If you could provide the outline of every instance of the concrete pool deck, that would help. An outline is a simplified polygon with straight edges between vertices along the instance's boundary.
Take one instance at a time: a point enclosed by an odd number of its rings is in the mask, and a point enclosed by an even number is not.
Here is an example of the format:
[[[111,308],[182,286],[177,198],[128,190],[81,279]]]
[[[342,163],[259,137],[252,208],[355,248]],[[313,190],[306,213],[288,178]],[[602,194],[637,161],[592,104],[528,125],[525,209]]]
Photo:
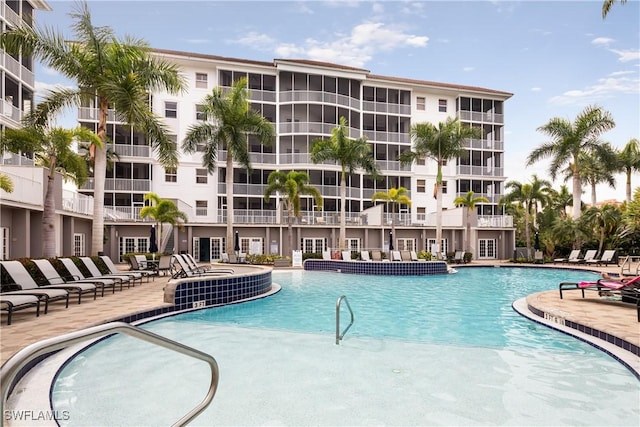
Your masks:
[[[33,310],[23,310],[14,313],[11,326],[7,326],[5,314],[2,315],[2,325],[0,329],[0,363],[3,363],[18,351],[28,345],[44,339],[122,318],[128,315],[145,312],[169,305],[163,301],[163,289],[169,278],[168,276],[161,276],[132,288],[105,294],[95,300],[87,298],[79,305],[71,301],[67,310],[62,303],[52,303],[47,314],[36,317]],[[640,346],[640,325],[637,321],[636,309],[634,305],[602,300],[595,292],[588,292],[584,300],[578,291],[567,291],[563,300],[559,298],[558,289],[547,291],[527,296],[527,304],[552,316],[559,316],[587,327],[593,328],[624,340],[636,346]],[[491,265],[515,266],[543,268],[550,267],[595,270],[577,265],[568,266],[559,264],[534,265],[503,262],[489,262],[473,261],[470,266]],[[608,266],[595,269],[612,273],[620,272],[618,266]]]

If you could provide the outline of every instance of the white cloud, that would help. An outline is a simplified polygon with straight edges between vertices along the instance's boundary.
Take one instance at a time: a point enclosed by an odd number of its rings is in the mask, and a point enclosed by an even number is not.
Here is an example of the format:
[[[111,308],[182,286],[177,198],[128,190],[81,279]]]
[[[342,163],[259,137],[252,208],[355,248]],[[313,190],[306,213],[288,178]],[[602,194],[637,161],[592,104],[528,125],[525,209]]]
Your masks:
[[[464,66],[463,71],[467,72],[471,72],[471,71],[475,70],[475,67],[465,67]]]
[[[542,89],[539,87],[532,87],[530,90],[533,92],[540,92]]]
[[[614,39],[603,37],[597,37],[591,41],[592,44],[597,45],[608,45],[614,41]]]
[[[372,12],[375,14],[380,14],[384,13],[385,9],[383,4],[379,3],[373,3],[372,8]]]
[[[631,61],[638,60],[640,59],[640,50],[622,50],[608,49],[612,52],[618,55],[619,56],[618,60],[621,62],[627,62]]]
[[[268,35],[255,32],[250,32],[243,36],[231,42],[251,47],[260,50],[265,50],[270,49],[277,43],[275,39]]]
[[[211,40],[207,39],[186,39],[184,40],[186,43],[193,44],[206,44],[211,42]]]
[[[56,83],[52,84],[39,81],[35,81],[35,92],[36,98],[41,99],[45,97],[50,91],[64,89],[75,89],[74,86],[65,85],[60,83]]]
[[[576,104],[591,103],[595,100],[610,98],[615,95],[626,94],[636,94],[640,93],[640,78],[619,77],[610,76],[605,78],[600,79],[597,84],[581,89],[570,90],[558,96],[553,97],[548,101],[553,104],[563,105]]]
[[[309,7],[309,3],[305,1],[298,1],[300,2],[296,2],[292,3],[294,4],[293,10],[298,13],[311,15],[315,13],[314,10]]]

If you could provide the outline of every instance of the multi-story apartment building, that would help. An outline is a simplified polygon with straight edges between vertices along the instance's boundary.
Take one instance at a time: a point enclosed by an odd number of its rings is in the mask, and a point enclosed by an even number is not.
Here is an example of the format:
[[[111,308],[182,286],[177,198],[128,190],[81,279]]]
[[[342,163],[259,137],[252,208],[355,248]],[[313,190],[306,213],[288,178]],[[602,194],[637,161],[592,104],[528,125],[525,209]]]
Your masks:
[[[165,120],[179,148],[190,126],[202,120],[201,103],[214,86],[229,87],[239,78],[247,78],[252,107],[274,124],[277,136],[272,146],[264,146],[250,139],[251,173],[238,166],[234,169],[233,200],[226,200],[225,166],[226,151],[218,152],[219,168],[210,176],[202,165],[201,153],[181,154],[178,169],[167,169],[157,162],[144,134],[115,120],[115,114],[110,114],[108,122],[109,149],[120,156],[108,174],[105,191],[106,253],[113,256],[132,251],[147,251],[150,225],[139,217],[146,193],[151,192],[175,201],[190,218],[184,228],[172,228],[160,245],[167,252],[189,251],[202,261],[219,259],[225,247],[226,207],[232,202],[234,209],[234,224],[241,237],[241,252],[289,254],[292,249],[314,252],[337,247],[340,169],[338,164],[313,164],[309,158],[314,139],[328,138],[341,117],[347,118],[350,138],[367,137],[382,175],[376,180],[361,172],[347,176],[347,241],[353,251],[388,247],[391,220],[395,222],[394,248],[428,250],[435,241],[435,202],[432,191],[436,175],[436,163],[429,159],[412,165],[401,165],[397,155],[411,147],[410,129],[413,124],[423,122],[437,123],[451,116],[483,130],[483,138],[468,141],[466,154],[444,166],[443,231],[443,251],[462,250],[467,219],[464,209],[455,207],[452,200],[470,190],[489,199],[471,215],[473,251],[476,258],[508,258],[513,251],[515,239],[511,217],[505,215],[497,203],[504,190],[505,123],[504,106],[511,93],[485,88],[375,75],[364,69],[306,60],[282,59],[266,62],[156,49],[154,53],[178,64],[188,82],[188,92],[179,96],[157,93],[150,94],[153,111]],[[275,170],[307,171],[313,185],[321,191],[325,202],[322,211],[310,199],[303,199],[302,218],[295,221],[295,248],[288,247],[285,215],[276,197],[267,203],[264,196],[268,174]],[[399,186],[407,188],[413,204],[394,215],[385,203],[372,203],[373,193]],[[79,120],[84,127],[97,128],[97,111],[94,104],[79,108]],[[79,191],[91,196],[93,185],[91,181]]]
[[[43,168],[35,166],[31,156],[6,152],[0,154],[0,171],[11,179],[15,189],[11,193],[0,190],[0,259],[14,258],[26,256],[42,256],[42,236],[41,229],[46,177],[46,172]],[[35,95],[34,59],[27,55],[12,55],[0,49],[0,131],[21,127],[21,119],[34,107]],[[57,234],[56,244],[62,254],[84,254],[85,248],[84,236],[91,231],[91,218],[92,200],[73,191],[63,190],[62,180],[59,176],[56,183],[57,202],[56,211]],[[6,1],[2,0],[0,4],[0,28],[2,32],[21,26],[34,26],[34,13],[38,10],[51,10],[48,4],[41,0]]]

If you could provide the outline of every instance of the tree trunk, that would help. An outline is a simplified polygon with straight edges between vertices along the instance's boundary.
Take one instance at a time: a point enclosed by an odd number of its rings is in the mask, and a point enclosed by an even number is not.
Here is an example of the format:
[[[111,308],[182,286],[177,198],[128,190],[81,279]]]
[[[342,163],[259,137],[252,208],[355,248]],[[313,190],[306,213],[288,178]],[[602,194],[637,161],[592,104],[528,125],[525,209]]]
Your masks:
[[[292,228],[293,214],[290,204],[287,206],[288,216],[287,220],[288,224],[288,231],[289,249],[291,256],[294,249],[293,242],[293,232]]]
[[[97,135],[100,139],[102,143],[102,147],[95,147],[94,168],[94,205],[92,229],[92,240],[91,255],[95,256],[104,250],[104,198],[106,177],[107,161],[107,146],[106,123],[108,111],[108,102],[101,98],[99,101],[99,118]]]
[[[574,171],[573,180],[573,218],[576,220],[580,218],[581,214],[581,204],[582,184],[580,175]]]
[[[596,184],[594,183],[592,184],[591,185],[591,204],[594,208],[595,207],[597,202],[596,193]]]
[[[465,239],[465,247],[467,247],[469,252],[472,253],[472,251],[470,239],[470,228],[471,230],[470,214],[469,207],[466,207],[467,212],[466,213],[466,217],[467,223]]]
[[[52,258],[56,256],[55,245],[55,191],[54,187],[55,179],[55,157],[50,158],[50,167],[47,178],[47,187],[43,210],[42,233],[42,245],[43,257],[48,258]]]
[[[436,184],[437,197],[436,218],[436,244],[438,249],[436,255],[438,260],[442,259],[441,255],[443,248],[441,247],[442,241],[442,182]]]
[[[346,250],[346,186],[346,175],[344,169],[341,174],[340,193],[341,198],[340,219],[340,223],[339,238],[338,247],[340,251]]]
[[[226,222],[227,227],[226,234],[226,249],[228,255],[234,253],[233,219],[234,215],[233,202],[233,159],[231,153],[227,146],[226,174],[225,172],[226,182],[227,215]]]
[[[525,213],[525,235],[527,254],[527,258],[530,259],[532,258],[531,251],[531,245],[530,224],[530,213],[527,206]]]
[[[626,175],[626,199],[627,203],[631,202],[632,193],[631,180],[631,168],[627,168]]]

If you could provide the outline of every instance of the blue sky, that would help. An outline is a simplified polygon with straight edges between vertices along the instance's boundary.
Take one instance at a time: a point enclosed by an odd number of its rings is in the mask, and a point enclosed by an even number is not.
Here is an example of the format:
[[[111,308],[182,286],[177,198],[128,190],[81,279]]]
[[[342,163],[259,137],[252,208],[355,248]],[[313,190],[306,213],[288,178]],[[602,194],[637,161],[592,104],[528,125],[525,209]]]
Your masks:
[[[506,104],[505,168],[508,179],[527,182],[533,174],[549,179],[546,161],[525,168],[527,154],[546,140],[536,129],[556,116],[573,120],[587,105],[597,105],[612,113],[617,127],[602,138],[621,148],[632,138],[640,138],[640,1],[632,0],[623,5],[615,4],[606,19],[601,18],[601,0],[585,1],[283,1],[113,1],[89,0],[94,25],[110,25],[119,37],[129,35],[147,40],[151,47],[267,61],[277,58],[295,58],[312,59],[365,68],[376,74],[486,87],[515,94]],[[52,26],[72,38],[69,28],[74,2],[49,0],[53,11],[36,13],[38,25]],[[52,71],[38,66],[36,70],[37,87],[42,90],[55,84],[70,84]],[[605,186],[598,186],[598,199],[624,199],[624,177],[619,175],[615,190]],[[631,178],[634,187],[640,186],[640,173]],[[65,117],[60,124],[73,126],[74,120]],[[583,200],[590,201],[590,191],[586,189]],[[558,189],[561,181],[557,180],[553,186]]]

